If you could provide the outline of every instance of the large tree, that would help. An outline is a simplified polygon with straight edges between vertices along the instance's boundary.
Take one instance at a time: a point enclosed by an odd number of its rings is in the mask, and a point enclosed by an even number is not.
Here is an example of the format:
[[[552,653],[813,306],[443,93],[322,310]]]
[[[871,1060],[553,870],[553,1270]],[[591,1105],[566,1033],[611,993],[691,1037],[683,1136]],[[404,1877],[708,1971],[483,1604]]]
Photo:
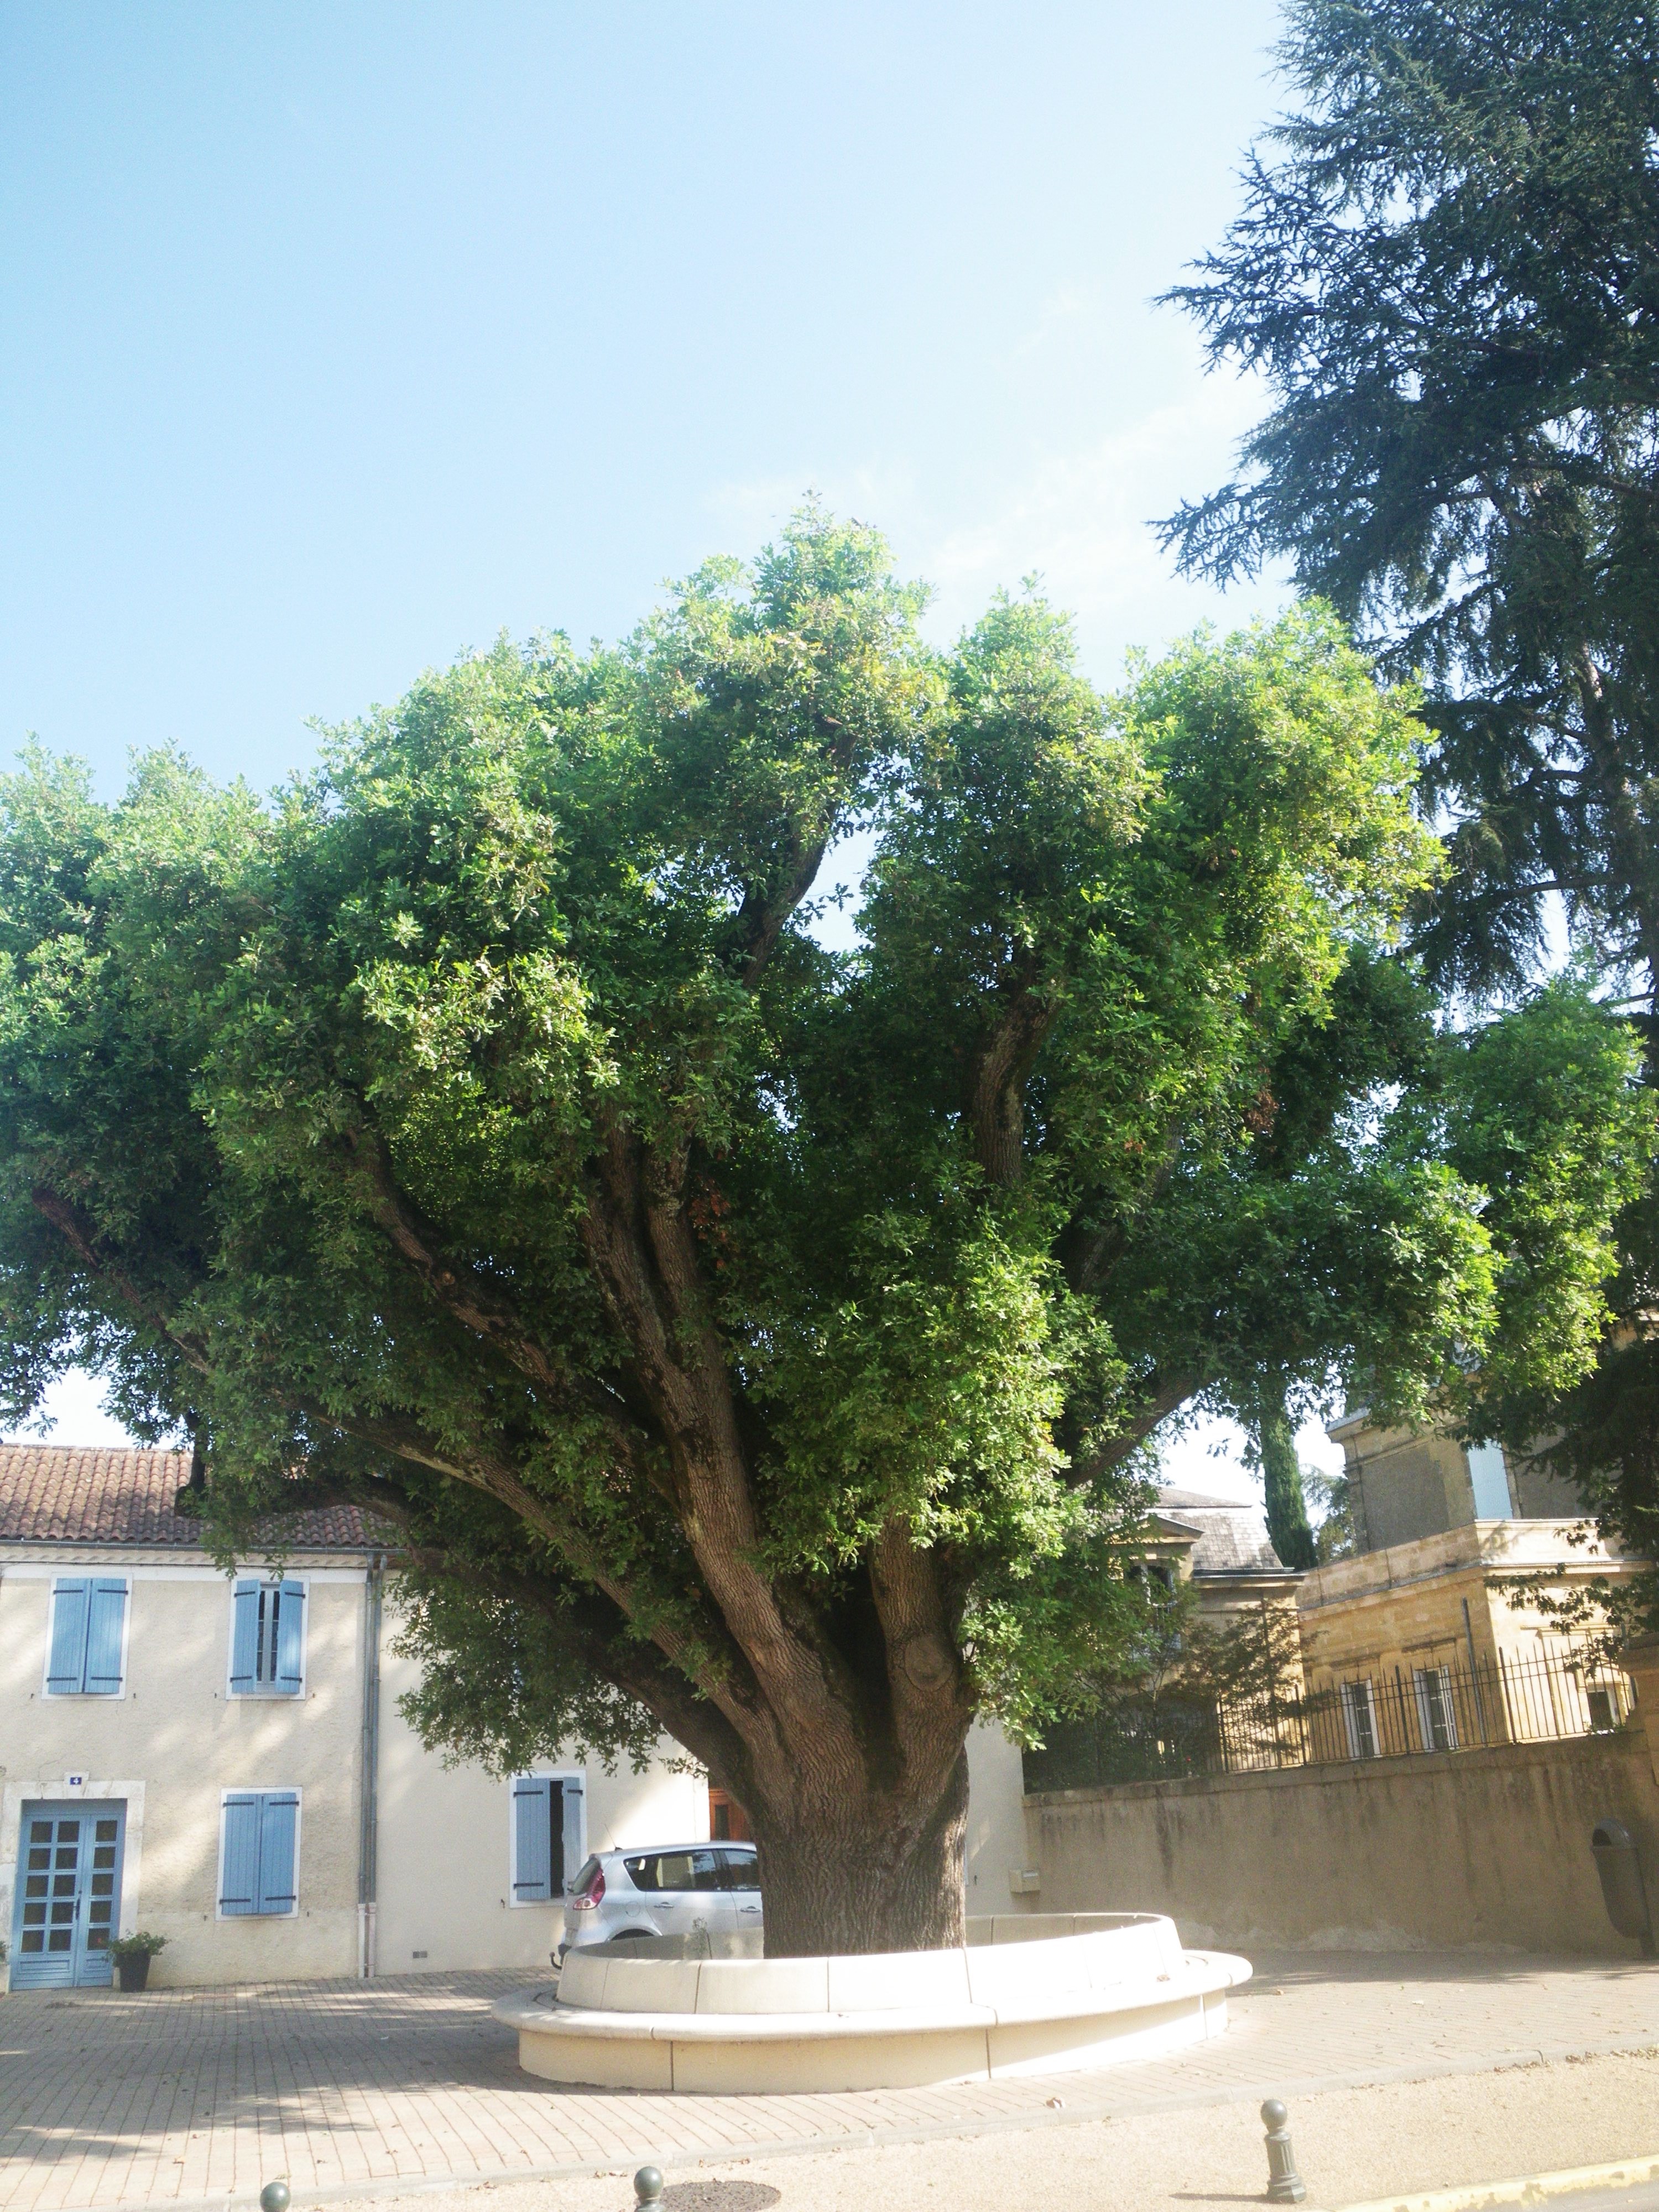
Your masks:
[[[1212,357],[1259,372],[1272,404],[1242,448],[1239,474],[1164,526],[1185,568],[1223,580],[1287,558],[1299,585],[1331,600],[1391,672],[1420,673],[1427,686],[1422,801],[1444,836],[1449,865],[1416,918],[1413,942],[1432,979],[1481,995],[1521,993],[1536,978],[1558,899],[1583,956],[1630,991],[1654,1077],[1659,1058],[1653,999],[1659,989],[1659,18],[1632,0],[1291,0],[1280,58],[1297,103],[1246,167],[1243,208],[1222,245],[1174,295],[1200,322]],[[1659,1541],[1659,1349],[1650,1322],[1659,1279],[1659,1227],[1650,1205],[1632,1207],[1622,1228],[1626,1263],[1598,1371],[1570,1394],[1492,1389],[1479,1419],[1488,1433],[1560,1432],[1557,1455],[1641,1549]]]
[[[97,804],[79,769],[36,755],[5,785],[0,829],[0,1387],[15,1420],[69,1362],[90,1363],[143,1432],[194,1431],[210,1523],[233,1546],[258,1514],[325,1495],[365,1498],[400,1528],[428,1741],[509,1761],[562,1740],[635,1752],[665,1729],[748,1808],[760,1846],[773,1952],[900,1948],[959,1939],[967,1728],[981,1710],[1026,1728],[1060,1685],[1120,1653],[1128,1631],[1116,1556],[1135,1531],[1140,1440],[1198,1392],[1245,1403],[1265,1372],[1347,1373],[1403,1404],[1460,1371],[1468,1346],[1573,1343],[1607,1267],[1607,1182],[1565,1175],[1528,1213],[1524,1170],[1577,1158],[1577,1096],[1509,1089],[1524,1155],[1461,1153],[1484,1078],[1466,1054],[1431,1097],[1377,1102],[1321,1036],[1366,1003],[1399,912],[1431,865],[1410,794],[1414,721],[1316,609],[1235,641],[1186,646],[1109,704],[1073,671],[1066,626],[1035,603],[1002,601],[947,655],[928,651],[874,534],[809,514],[754,565],[712,564],[622,647],[579,653],[560,635],[471,657],[324,745],[320,767],[268,801],[155,755],[117,805]],[[875,844],[854,950],[817,942],[811,894],[836,836],[861,821]],[[1620,1089],[1616,1049],[1578,1006],[1557,1018],[1589,1082]],[[1321,1062],[1321,1110],[1282,1117],[1273,1070]]]
[[[1454,981],[1525,980],[1553,892],[1605,959],[1659,982],[1659,20],[1634,0],[1291,0],[1280,62],[1301,103],[1248,162],[1243,208],[1222,246],[1172,297],[1199,319],[1212,356],[1260,372],[1273,405],[1243,447],[1238,477],[1164,526],[1186,568],[1225,580],[1277,557],[1361,628],[1389,666],[1428,678],[1425,799],[1455,816],[1448,871],[1422,947]]]

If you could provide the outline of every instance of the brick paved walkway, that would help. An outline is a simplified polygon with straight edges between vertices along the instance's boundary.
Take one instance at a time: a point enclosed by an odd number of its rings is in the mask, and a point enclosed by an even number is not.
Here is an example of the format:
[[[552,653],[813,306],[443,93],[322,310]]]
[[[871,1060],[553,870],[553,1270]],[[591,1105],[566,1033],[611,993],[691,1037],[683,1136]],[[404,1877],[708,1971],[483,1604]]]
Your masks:
[[[629,2169],[641,2162],[969,2134],[1491,2069],[1535,2059],[1659,2046],[1659,1966],[1518,1959],[1305,1955],[1257,1959],[1257,1982],[1237,1998],[1228,2036],[1169,2059],[1124,2069],[933,2090],[762,2097],[703,2097],[554,2089],[519,2072],[514,2038],[489,2018],[489,2000],[522,1980],[494,1973],[153,1993],[40,1993],[0,1999],[0,2212],[148,2204],[179,2208],[252,2196],[265,2179],[286,2177],[298,2197],[453,2180]]]

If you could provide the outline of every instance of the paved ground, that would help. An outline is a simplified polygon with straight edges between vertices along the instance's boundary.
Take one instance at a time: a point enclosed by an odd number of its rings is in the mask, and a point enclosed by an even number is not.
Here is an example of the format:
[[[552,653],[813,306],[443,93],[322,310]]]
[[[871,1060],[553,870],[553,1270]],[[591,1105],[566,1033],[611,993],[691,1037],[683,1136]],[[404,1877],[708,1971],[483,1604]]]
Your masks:
[[[669,2171],[668,2212],[1225,2212],[1262,2204],[1267,2174],[1255,2101],[1176,2111],[792,2157],[715,2160]],[[1655,2062],[1616,2056],[1317,2094],[1295,2103],[1297,2156],[1309,2191],[1306,2212],[1392,2202],[1395,2195],[1604,2161],[1606,2147],[1623,2132],[1650,2137],[1655,2121]],[[475,2188],[439,2200],[406,2197],[341,2212],[629,2212],[633,2192],[624,2172]],[[1652,2212],[1652,2191],[1547,2201],[1534,2212]]]
[[[1077,2178],[1112,2172],[1115,2206],[1250,2201],[1262,2172],[1255,2102],[1271,2093],[1293,2100],[1303,2166],[1321,2160],[1317,2203],[1659,2150],[1659,1966],[1413,1955],[1261,1957],[1226,2038],[1168,2060],[1109,2071],[928,2091],[745,2098],[552,2090],[517,2070],[514,2038],[489,2019],[489,2002],[517,1979],[481,1974],[148,1994],[41,1993],[0,2001],[0,2212],[224,2201],[283,2176],[301,2193],[402,2192],[445,2180],[491,2185],[489,2208],[628,2206],[614,2179],[653,2159],[676,2179],[668,2212],[763,2212],[788,2176],[792,2207],[929,2201],[950,2208],[1109,2202]],[[536,2174],[571,2177],[553,2191],[503,2185]],[[848,2161],[814,2154],[856,2145],[870,2154]]]

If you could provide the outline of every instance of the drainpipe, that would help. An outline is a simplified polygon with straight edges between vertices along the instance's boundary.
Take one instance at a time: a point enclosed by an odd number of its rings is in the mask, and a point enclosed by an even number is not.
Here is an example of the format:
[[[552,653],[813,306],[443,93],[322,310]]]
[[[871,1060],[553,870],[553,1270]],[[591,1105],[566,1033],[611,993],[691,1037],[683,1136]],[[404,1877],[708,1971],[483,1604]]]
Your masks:
[[[374,1977],[377,1893],[377,1779],[384,1553],[375,1553],[370,1562],[365,1582],[363,1695],[361,1741],[361,1816],[358,1885],[358,1969],[360,1979]]]

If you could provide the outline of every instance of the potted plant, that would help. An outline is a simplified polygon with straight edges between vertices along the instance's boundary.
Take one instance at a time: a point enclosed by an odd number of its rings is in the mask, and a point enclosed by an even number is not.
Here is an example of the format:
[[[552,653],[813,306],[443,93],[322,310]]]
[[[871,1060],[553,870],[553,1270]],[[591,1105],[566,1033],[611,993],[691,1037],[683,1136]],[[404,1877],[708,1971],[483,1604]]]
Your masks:
[[[150,1960],[166,1946],[167,1938],[149,1932],[138,1931],[131,1936],[116,1939],[109,1947],[116,1966],[119,1990],[125,1992],[142,1991],[146,1988]]]

